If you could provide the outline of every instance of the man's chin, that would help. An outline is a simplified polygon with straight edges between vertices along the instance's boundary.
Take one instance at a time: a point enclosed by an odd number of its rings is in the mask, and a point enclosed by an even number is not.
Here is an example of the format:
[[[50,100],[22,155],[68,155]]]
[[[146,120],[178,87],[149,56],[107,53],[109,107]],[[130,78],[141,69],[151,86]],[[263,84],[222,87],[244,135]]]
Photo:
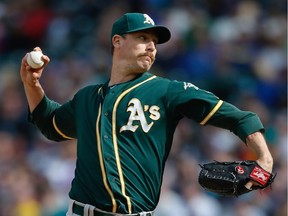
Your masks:
[[[146,67],[148,68],[142,68],[144,69],[139,72],[143,73],[149,71],[151,67]]]
[[[140,70],[142,71],[140,72],[145,72],[150,70],[151,66],[149,63],[149,65],[147,64],[143,65],[142,65]]]

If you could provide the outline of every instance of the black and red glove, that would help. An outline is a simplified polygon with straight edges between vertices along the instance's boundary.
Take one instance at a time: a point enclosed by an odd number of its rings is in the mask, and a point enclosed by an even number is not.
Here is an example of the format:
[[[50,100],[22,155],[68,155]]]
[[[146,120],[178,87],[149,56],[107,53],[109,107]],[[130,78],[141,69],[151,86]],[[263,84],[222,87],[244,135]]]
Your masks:
[[[205,190],[213,192],[220,195],[227,196],[237,196],[259,189],[263,189],[271,185],[275,179],[276,175],[267,171],[260,167],[256,161],[251,161],[245,160],[247,161],[221,162],[217,161],[200,165],[201,169],[198,180],[199,180],[199,183]],[[252,186],[252,188],[248,189],[245,186],[247,182],[251,180],[257,182],[259,186]]]

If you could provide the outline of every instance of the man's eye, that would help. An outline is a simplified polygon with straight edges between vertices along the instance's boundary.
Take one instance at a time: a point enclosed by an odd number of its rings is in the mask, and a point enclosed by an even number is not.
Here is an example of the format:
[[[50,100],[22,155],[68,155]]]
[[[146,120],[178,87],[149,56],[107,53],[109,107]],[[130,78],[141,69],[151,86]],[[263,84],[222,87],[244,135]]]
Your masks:
[[[139,39],[143,41],[145,41],[145,37],[143,36],[139,36]]]

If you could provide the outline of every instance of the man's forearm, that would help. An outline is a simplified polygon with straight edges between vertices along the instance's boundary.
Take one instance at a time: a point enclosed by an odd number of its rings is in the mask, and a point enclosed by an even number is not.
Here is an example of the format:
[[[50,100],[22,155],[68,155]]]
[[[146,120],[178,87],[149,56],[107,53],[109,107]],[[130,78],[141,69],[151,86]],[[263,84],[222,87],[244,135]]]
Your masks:
[[[39,82],[38,80],[36,86],[31,86],[26,84],[26,86],[24,83],[24,88],[25,92],[29,107],[31,114],[43,98],[44,96],[44,91]]]
[[[267,144],[263,135],[261,132],[256,132],[254,133],[249,135],[246,139],[246,143],[249,148],[255,153],[258,159],[257,160],[260,166],[267,171],[271,172],[272,171],[273,163],[273,159],[271,154],[268,148]]]

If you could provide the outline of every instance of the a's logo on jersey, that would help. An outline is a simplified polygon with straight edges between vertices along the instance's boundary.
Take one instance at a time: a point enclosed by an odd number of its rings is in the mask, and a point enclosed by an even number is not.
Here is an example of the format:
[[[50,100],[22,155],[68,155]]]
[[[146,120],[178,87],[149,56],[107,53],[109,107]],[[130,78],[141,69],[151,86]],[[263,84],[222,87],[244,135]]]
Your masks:
[[[128,104],[128,106],[127,111],[130,112],[130,116],[126,125],[122,126],[120,129],[120,133],[123,131],[129,130],[130,131],[135,132],[139,126],[140,125],[134,125],[134,122],[137,121],[140,123],[142,129],[146,134],[150,130],[154,123],[152,120],[149,124],[145,116],[145,112],[149,112],[149,117],[150,119],[155,121],[159,119],[160,118],[159,107],[154,105],[151,106],[147,105],[142,106],[141,102],[136,98],[132,98]]]
[[[193,84],[188,82],[184,82],[184,89],[186,90],[188,88],[193,88],[197,90],[200,89],[198,87]]]
[[[150,24],[154,26],[155,24],[151,17],[148,16],[150,15],[145,14],[143,15],[145,19],[144,23],[145,25],[145,23]]]

